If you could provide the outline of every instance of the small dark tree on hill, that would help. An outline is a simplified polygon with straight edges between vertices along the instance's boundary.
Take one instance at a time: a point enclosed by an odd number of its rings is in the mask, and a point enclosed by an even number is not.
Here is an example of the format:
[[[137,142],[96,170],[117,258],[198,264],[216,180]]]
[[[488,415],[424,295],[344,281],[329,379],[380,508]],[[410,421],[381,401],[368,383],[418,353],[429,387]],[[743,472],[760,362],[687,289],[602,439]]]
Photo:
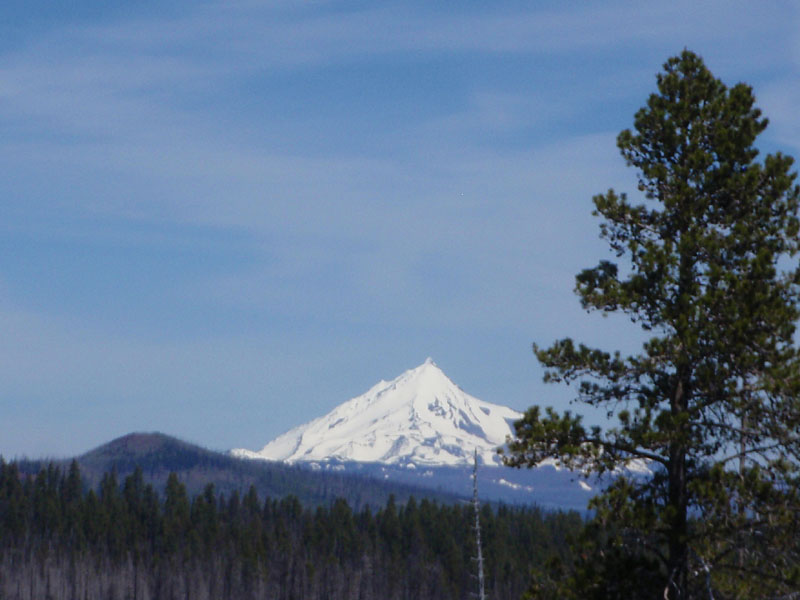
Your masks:
[[[518,423],[505,463],[514,466],[533,466],[550,457],[569,467],[602,474],[624,466],[631,459],[647,460],[655,473],[649,478],[622,477],[592,502],[605,537],[595,556],[561,574],[573,586],[581,584],[583,597],[633,597],[629,577],[641,578],[641,598],[772,598],[800,589],[798,472],[800,464],[800,359],[794,340],[800,297],[800,270],[797,266],[799,189],[791,169],[793,158],[776,153],[756,162],[755,139],[767,126],[748,85],[726,86],[713,76],[696,54],[686,51],[668,60],[657,79],[658,90],[635,115],[634,129],[621,132],[617,144],[628,165],[637,168],[644,204],[635,204],[613,190],[594,198],[595,214],[602,217],[601,234],[624,266],[606,260],[576,276],[576,290],[584,309],[623,313],[651,336],[638,355],[624,356],[561,340],[545,350],[534,345],[535,354],[546,369],[546,382],[579,382],[577,401],[608,410],[619,422],[608,428],[584,427],[580,416],[532,407]]]

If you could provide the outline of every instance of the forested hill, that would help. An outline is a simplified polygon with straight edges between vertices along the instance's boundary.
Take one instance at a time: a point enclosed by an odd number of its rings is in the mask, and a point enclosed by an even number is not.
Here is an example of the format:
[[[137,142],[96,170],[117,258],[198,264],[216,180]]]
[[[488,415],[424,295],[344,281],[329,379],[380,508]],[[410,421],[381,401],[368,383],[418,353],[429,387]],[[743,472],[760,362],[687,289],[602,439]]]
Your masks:
[[[277,462],[245,460],[203,448],[161,433],[132,433],[109,442],[76,458],[84,480],[89,487],[96,488],[105,474],[114,470],[120,480],[132,473],[137,466],[142,469],[144,480],[163,492],[169,473],[176,473],[190,495],[201,492],[207,484],[212,483],[218,492],[229,494],[235,491],[243,492],[253,485],[259,496],[280,498],[290,495],[297,497],[302,504],[310,506],[327,505],[339,498],[345,499],[356,511],[367,505],[384,506],[391,495],[401,504],[411,496],[426,497],[443,502],[457,502],[459,497],[447,493],[389,481],[382,481],[363,475],[311,470],[306,467],[292,466]],[[20,461],[19,468],[23,472],[34,476],[51,461]],[[72,460],[52,461],[63,468],[67,468]]]
[[[97,491],[82,486],[80,468],[75,460],[66,471],[51,464],[33,477],[21,473],[17,464],[0,461],[0,599],[13,600],[40,598],[156,599],[237,599],[307,600],[328,599],[392,600],[467,599],[475,592],[475,542],[472,507],[466,503],[444,504],[424,499],[399,504],[392,498],[380,508],[354,511],[344,499],[316,508],[305,507],[295,498],[263,498],[252,486],[245,495],[220,493],[211,484],[192,498],[175,474],[168,475],[163,495],[145,481],[141,467],[119,482],[113,473],[104,475]],[[546,514],[531,508],[484,507],[481,514],[488,594],[493,600],[518,599],[526,587],[530,569],[554,554],[568,560],[565,537],[581,529],[582,519],[575,513]]]

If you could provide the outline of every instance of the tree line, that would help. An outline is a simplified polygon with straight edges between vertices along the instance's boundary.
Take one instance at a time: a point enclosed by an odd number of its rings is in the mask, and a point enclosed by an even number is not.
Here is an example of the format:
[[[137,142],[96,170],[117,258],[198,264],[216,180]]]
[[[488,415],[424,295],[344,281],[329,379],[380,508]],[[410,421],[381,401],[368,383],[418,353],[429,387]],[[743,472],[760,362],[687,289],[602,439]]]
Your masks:
[[[162,493],[171,472],[175,472],[191,495],[201,492],[209,482],[214,482],[216,492],[228,494],[254,486],[260,496],[281,497],[294,494],[303,505],[327,505],[340,497],[346,499],[352,508],[359,510],[366,505],[381,506],[385,504],[393,493],[397,502],[404,503],[412,495],[434,499],[446,503],[457,501],[458,495],[441,490],[431,490],[390,480],[379,480],[357,472],[345,473],[330,469],[313,470],[301,465],[289,465],[279,462],[256,460],[244,460],[192,444],[161,433],[132,433],[116,439],[76,458],[83,480],[91,487],[97,487],[106,473],[115,469],[119,480],[131,474],[138,465],[143,471],[145,480]],[[17,460],[19,470],[35,476],[50,460]],[[71,460],[55,460],[54,463],[64,469],[68,468]]]
[[[114,471],[106,474],[96,489],[84,484],[77,461],[64,470],[52,463],[34,475],[24,475],[16,463],[0,460],[0,599],[195,599],[216,598],[296,600],[333,599],[467,599],[476,591],[474,517],[471,505],[411,499],[401,505],[392,498],[382,507],[353,510],[344,499],[316,508],[302,505],[296,497],[260,498],[253,486],[245,493],[218,493],[211,484],[193,497],[173,472],[162,494],[146,482],[139,468],[119,482]],[[488,596],[494,599],[519,598],[528,585],[530,569],[554,555],[569,560],[567,538],[576,536],[584,524],[577,513],[546,513],[536,508],[486,506],[480,512]]]

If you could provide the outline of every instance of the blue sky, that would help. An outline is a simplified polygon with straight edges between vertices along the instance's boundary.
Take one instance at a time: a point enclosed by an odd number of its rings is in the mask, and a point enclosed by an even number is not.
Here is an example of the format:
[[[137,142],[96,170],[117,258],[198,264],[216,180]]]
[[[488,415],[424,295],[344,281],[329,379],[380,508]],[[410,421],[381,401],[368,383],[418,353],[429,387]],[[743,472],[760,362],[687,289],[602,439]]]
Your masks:
[[[76,454],[130,431],[162,431],[214,448],[260,448],[266,441],[432,356],[453,380],[472,395],[522,410],[534,402],[566,407],[571,391],[544,385],[529,346],[569,335],[604,347],[634,349],[640,337],[623,320],[583,314],[572,292],[575,272],[608,256],[591,213],[591,196],[611,188],[631,192],[636,179],[615,150],[615,137],[655,88],[655,76],[666,59],[687,47],[702,55],[713,72],[727,83],[749,82],[771,124],[759,142],[763,150],[800,155],[800,11],[792,2],[452,2],[70,2],[34,3],[11,0],[0,6],[0,454],[5,457]]]

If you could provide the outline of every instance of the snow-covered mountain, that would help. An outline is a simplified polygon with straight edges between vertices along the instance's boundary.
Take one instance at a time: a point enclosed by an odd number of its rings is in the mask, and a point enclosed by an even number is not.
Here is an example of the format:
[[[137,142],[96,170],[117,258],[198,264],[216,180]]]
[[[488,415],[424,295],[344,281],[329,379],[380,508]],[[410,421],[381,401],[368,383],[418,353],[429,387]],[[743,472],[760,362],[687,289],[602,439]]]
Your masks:
[[[411,485],[421,489],[443,490],[464,497],[470,496],[473,455],[476,449],[482,465],[479,476],[481,498],[509,503],[534,503],[548,508],[586,510],[587,502],[603,483],[557,467],[550,459],[533,469],[512,469],[502,466],[496,451],[512,433],[512,423],[523,415],[513,409],[483,401],[468,394],[451,381],[430,358],[421,365],[408,371],[391,381],[381,381],[365,393],[338,406],[328,414],[281,435],[258,451],[239,449],[230,451],[234,456],[306,465],[310,468],[348,473]]]
[[[430,358],[421,365],[404,373],[392,381],[381,381],[365,393],[338,406],[328,414],[285,433],[256,452],[243,449],[232,450],[234,456],[290,462],[345,462],[378,463],[409,468],[435,466],[451,466],[471,464],[476,449],[483,464],[501,464],[495,450],[512,434],[511,422],[523,416],[515,410],[480,400],[466,393],[448,378]]]

